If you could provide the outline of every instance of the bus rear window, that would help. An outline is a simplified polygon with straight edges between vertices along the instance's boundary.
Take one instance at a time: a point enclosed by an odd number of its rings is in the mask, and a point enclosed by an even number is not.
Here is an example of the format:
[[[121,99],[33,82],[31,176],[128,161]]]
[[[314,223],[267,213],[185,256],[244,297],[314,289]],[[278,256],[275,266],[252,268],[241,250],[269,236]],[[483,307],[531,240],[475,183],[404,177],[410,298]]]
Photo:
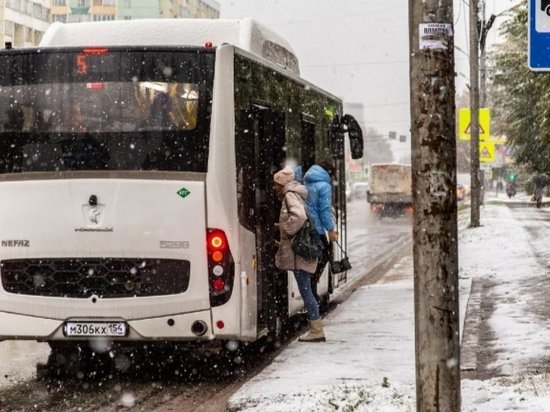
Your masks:
[[[198,83],[139,82],[131,83],[115,82],[88,82],[86,83],[64,83],[9,86],[0,88],[0,130],[9,132],[60,133],[85,133],[177,130],[182,131],[193,130],[197,125],[199,102]]]
[[[116,50],[98,49],[64,50],[0,52],[0,173],[14,173],[28,171],[99,170],[137,170],[206,171],[214,53],[176,50]],[[85,163],[74,158],[89,158],[91,154],[96,158]],[[93,147],[93,153],[75,153]]]

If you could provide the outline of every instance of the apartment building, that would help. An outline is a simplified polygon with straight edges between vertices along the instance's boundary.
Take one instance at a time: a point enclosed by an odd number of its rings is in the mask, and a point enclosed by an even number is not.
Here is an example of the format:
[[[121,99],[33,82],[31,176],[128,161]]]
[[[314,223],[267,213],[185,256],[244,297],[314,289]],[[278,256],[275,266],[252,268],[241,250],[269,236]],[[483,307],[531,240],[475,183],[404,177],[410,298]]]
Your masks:
[[[3,47],[8,41],[15,47],[21,47],[37,45],[40,41],[45,31],[50,24],[50,5],[52,0],[5,0],[0,2],[0,46]]]
[[[125,20],[145,18],[180,18],[184,17],[195,18],[218,18],[220,6],[216,1],[212,0],[52,0],[51,18],[52,22],[84,22],[114,20]]]
[[[147,18],[219,18],[220,12],[220,4],[214,0],[0,0],[0,48],[10,41],[13,47],[26,47],[38,45],[47,27],[53,22],[61,22],[65,23]]]
[[[208,18],[215,19],[220,17],[220,7],[219,3],[213,0],[160,0],[160,13],[162,18]]]
[[[117,19],[117,4],[120,0],[52,0],[51,17],[51,22],[58,22],[67,23],[112,20]]]

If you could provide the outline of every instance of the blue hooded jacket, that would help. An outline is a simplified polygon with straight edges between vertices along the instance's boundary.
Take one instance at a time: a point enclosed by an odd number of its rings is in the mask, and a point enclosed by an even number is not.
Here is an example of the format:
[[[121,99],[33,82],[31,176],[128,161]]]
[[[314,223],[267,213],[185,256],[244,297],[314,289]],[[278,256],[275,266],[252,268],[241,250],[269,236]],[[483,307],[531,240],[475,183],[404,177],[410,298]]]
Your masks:
[[[306,199],[306,204],[310,215],[314,223],[317,232],[321,235],[325,235],[325,231],[333,231],[335,226],[332,214],[332,181],[328,172],[322,167],[318,165],[312,165],[307,171],[303,177],[304,183],[308,191],[308,195]]]

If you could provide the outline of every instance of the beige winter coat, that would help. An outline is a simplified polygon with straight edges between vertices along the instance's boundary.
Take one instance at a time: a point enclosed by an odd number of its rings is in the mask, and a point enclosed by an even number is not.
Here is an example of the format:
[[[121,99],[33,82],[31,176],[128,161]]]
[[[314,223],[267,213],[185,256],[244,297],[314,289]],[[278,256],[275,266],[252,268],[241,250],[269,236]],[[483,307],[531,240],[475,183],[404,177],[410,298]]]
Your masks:
[[[307,188],[296,181],[292,181],[285,186],[282,191],[283,197],[279,220],[280,238],[281,241],[275,257],[275,262],[278,269],[285,270],[299,269],[310,273],[314,273],[317,266],[317,259],[311,260],[307,260],[294,254],[291,247],[292,239],[302,226],[307,217],[305,210],[304,202],[307,196]]]

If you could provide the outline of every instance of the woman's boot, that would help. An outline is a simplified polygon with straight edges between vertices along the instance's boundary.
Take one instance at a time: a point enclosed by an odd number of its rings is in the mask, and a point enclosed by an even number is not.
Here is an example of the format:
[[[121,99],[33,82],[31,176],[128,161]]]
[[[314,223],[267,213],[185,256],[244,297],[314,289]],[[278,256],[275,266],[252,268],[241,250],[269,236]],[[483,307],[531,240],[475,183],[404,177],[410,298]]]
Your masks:
[[[304,342],[325,342],[326,340],[324,333],[323,327],[323,323],[321,319],[310,321],[310,329],[308,333],[303,336],[299,338],[299,341]]]

